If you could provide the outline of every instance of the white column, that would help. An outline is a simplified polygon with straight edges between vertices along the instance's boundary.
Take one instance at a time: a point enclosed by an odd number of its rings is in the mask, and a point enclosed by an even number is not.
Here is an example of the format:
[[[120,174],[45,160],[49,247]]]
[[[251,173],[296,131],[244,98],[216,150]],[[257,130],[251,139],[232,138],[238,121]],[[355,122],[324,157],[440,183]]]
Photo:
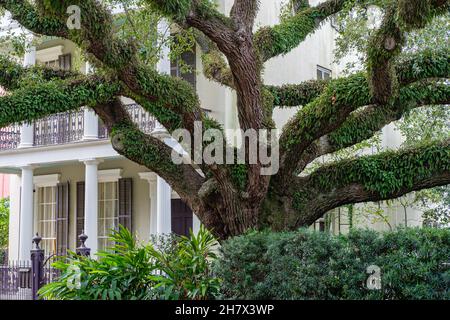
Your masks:
[[[85,106],[84,111],[84,129],[83,140],[94,140],[98,139],[98,117],[93,110]]]
[[[28,148],[33,146],[34,144],[34,123],[29,124],[27,123],[23,123],[21,127],[20,132],[21,136],[20,137],[20,143],[18,147],[19,148]]]
[[[23,66],[25,67],[34,66],[36,62],[36,47],[31,45],[29,44],[31,43],[27,43],[27,46],[26,51],[24,55]]]
[[[33,166],[25,166],[21,168],[22,172],[21,177],[21,198],[20,205],[21,203],[20,212],[20,241],[19,260],[30,260],[30,251],[32,247],[33,229],[33,199],[34,195],[33,176]]]
[[[167,234],[171,233],[172,229],[171,222],[171,188],[164,179],[158,176],[156,184],[157,194],[157,199],[156,203],[157,209],[157,234]]]
[[[157,28],[158,34],[161,35],[162,42],[161,45],[161,55],[160,59],[157,64],[157,69],[159,73],[164,74],[170,75],[171,71],[171,64],[169,54],[170,56],[170,48],[168,45],[167,39],[170,35],[170,29],[169,25],[166,20],[163,19],[159,21]],[[156,120],[155,127],[153,133],[157,134],[159,133],[163,133],[167,130]]]
[[[26,124],[26,123],[21,126],[21,141],[18,147],[19,148],[25,148],[32,147],[34,143],[34,124]],[[32,46],[29,46],[26,51],[24,56],[23,65],[24,67],[33,66],[35,65],[36,61],[36,47]]]
[[[86,107],[84,109],[84,127],[83,140],[87,141],[92,140],[97,140],[98,138],[98,121],[99,123],[98,117],[94,111],[90,108]],[[90,63],[86,61],[86,67],[85,72],[87,75],[92,73],[93,69]]]
[[[97,159],[89,159],[83,161],[85,165],[85,218],[84,231],[88,238],[86,245],[91,249],[91,254],[93,255],[97,253],[98,249],[98,165],[101,161]]]
[[[152,172],[140,172],[139,174],[140,178],[147,181],[149,185],[149,205],[150,203],[149,212],[149,228],[148,232],[149,239],[153,235],[157,234],[157,197],[157,186],[156,188],[157,175]]]
[[[171,71],[171,64],[169,56],[170,54],[170,48],[168,44],[168,41],[165,41],[169,38],[170,34],[170,28],[168,23],[166,20],[162,19],[158,24],[157,29],[159,35],[161,35],[162,42],[161,45],[161,57],[157,64],[157,68],[158,72],[163,74],[167,74],[169,75]]]
[[[193,215],[193,230],[194,234],[197,234],[198,233],[200,229],[201,223],[196,214],[194,212]]]

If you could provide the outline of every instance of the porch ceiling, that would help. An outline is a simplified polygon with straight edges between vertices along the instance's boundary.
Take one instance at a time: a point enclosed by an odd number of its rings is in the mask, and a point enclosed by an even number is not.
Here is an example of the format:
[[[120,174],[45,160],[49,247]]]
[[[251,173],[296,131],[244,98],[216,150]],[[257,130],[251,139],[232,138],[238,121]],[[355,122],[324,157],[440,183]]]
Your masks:
[[[0,173],[19,173],[21,167],[29,165],[35,165],[39,167],[48,167],[56,165],[73,163],[88,159],[119,159],[123,157],[116,152],[112,147],[109,140],[97,140],[99,141],[80,142],[68,144],[42,147],[34,147],[0,152]]]

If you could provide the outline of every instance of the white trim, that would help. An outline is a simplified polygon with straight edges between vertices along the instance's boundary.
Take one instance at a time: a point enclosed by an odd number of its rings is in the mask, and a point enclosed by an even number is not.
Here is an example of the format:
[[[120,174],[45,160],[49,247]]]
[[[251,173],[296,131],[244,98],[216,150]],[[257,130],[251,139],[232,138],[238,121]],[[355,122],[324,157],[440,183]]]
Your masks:
[[[99,183],[110,182],[115,182],[122,178],[122,169],[110,169],[108,170],[99,170],[98,173],[98,181]]]
[[[172,189],[171,195],[171,199],[181,199],[181,197]]]
[[[156,173],[152,172],[139,172],[138,174],[141,179],[146,180],[150,183],[151,182],[156,182],[157,177]]]
[[[60,181],[60,174],[49,174],[51,175],[46,175],[34,176],[33,179],[34,186],[39,188],[40,187],[47,187],[56,186]]]
[[[65,162],[76,162],[80,159],[93,159],[124,158],[114,150],[108,140],[97,140],[99,141],[84,142],[80,143],[66,144],[42,147],[36,147],[24,149],[19,149],[9,152],[0,152],[0,170],[17,168],[29,164],[31,158],[34,164],[38,165],[43,164],[58,164]]]
[[[42,62],[47,62],[51,61],[58,60],[59,56],[63,54],[63,50],[64,46],[62,45],[52,47],[48,48],[39,50],[36,53],[36,60],[38,60]]]

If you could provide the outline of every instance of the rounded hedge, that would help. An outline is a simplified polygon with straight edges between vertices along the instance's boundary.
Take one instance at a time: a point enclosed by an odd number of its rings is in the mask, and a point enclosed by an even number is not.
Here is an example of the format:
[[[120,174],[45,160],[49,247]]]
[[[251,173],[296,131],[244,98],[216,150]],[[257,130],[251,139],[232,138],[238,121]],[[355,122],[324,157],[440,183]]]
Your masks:
[[[222,254],[215,266],[216,276],[222,279],[222,298],[229,299],[450,299],[450,229],[402,229],[394,232],[382,233],[365,230],[355,230],[346,235],[335,236],[325,233],[302,229],[295,232],[276,233],[270,232],[252,232],[246,235],[233,238],[225,242],[221,248]],[[373,264],[381,269],[381,290],[369,290],[366,283],[370,275],[367,268]]]

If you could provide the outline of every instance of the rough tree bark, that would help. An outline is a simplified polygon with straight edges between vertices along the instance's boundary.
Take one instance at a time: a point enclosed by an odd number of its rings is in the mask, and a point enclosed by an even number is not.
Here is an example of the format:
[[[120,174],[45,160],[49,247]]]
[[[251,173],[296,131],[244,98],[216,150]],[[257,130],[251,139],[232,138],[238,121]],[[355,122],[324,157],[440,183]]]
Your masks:
[[[354,145],[371,137],[385,126],[413,108],[450,103],[450,88],[445,82],[449,75],[449,49],[438,52],[420,52],[399,63],[406,31],[424,27],[431,17],[447,12],[450,1],[442,0],[409,1],[391,0],[381,26],[370,42],[366,72],[330,81],[308,81],[297,85],[271,86],[263,84],[262,73],[265,61],[290,52],[332,15],[358,2],[350,0],[327,0],[315,7],[295,6],[299,11],[277,25],[253,31],[259,0],[235,0],[229,16],[222,14],[207,0],[147,0],[147,4],[183,28],[195,28],[197,41],[203,52],[202,60],[206,77],[236,91],[238,116],[241,129],[273,129],[272,112],[275,107],[301,107],[284,129],[280,141],[280,171],[274,176],[260,175],[261,163],[242,165],[204,164],[199,167],[193,164],[174,165],[170,159],[171,149],[158,139],[142,132],[133,124],[118,98],[124,96],[132,98],[153,115],[171,132],[183,127],[193,133],[195,121],[202,121],[204,130],[213,128],[222,130],[219,124],[206,116],[201,110],[199,100],[193,89],[184,81],[160,74],[140,62],[132,39],[120,39],[111,30],[112,18],[111,13],[96,0],[74,0],[69,2],[80,7],[83,14],[82,30],[68,30],[65,24],[65,10],[58,10],[50,1],[0,0],[0,4],[24,27],[37,34],[61,37],[71,40],[87,53],[90,61],[106,72],[103,76],[84,76],[76,73],[54,72],[41,67],[24,68],[3,56],[0,60],[0,85],[8,89],[11,94],[0,98],[0,127],[18,121],[33,120],[53,113],[75,109],[84,105],[91,106],[108,127],[114,149],[124,156],[149,168],[165,179],[198,216],[203,224],[221,239],[241,234],[251,228],[270,227],[277,230],[287,230],[309,225],[329,210],[346,204],[396,198],[411,191],[450,183],[450,156],[449,141],[442,141],[412,149],[367,156],[322,167],[307,175],[300,175],[307,165],[319,157]],[[21,79],[39,74],[40,81],[32,85],[22,85]]]

